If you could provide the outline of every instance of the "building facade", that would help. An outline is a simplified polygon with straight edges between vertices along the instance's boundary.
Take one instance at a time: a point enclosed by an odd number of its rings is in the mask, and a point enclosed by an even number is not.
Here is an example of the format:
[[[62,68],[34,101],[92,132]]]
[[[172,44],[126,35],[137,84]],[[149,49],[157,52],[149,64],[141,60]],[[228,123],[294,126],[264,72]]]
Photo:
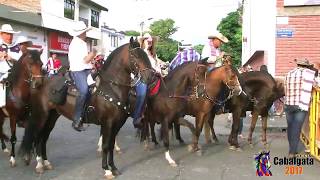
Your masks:
[[[287,72],[295,67],[294,59],[307,58],[311,63],[320,62],[320,38],[318,35],[320,31],[320,2],[315,0],[271,0],[265,1],[245,0],[244,3],[243,26],[243,43],[242,62],[243,66],[250,65],[254,70],[258,70],[261,65],[263,64],[267,65],[270,73],[275,76],[284,76]]]
[[[102,53],[108,56],[113,50],[122,45],[129,42],[128,37],[127,39],[124,33],[125,32],[117,32],[116,29],[111,28],[105,25],[101,27],[101,33],[102,31],[101,37],[101,41],[100,41],[102,49]]]
[[[35,45],[35,46],[43,49],[42,59],[45,64],[51,53],[57,53],[59,58],[62,60],[64,65],[68,65],[67,56],[68,48],[72,38],[68,33],[71,29],[74,22],[80,20],[84,21],[92,30],[87,33],[88,39],[87,38],[88,49],[91,50],[93,46],[98,46],[98,40],[101,39],[101,11],[109,11],[105,5],[104,1],[100,0],[30,0],[0,0],[1,7],[0,16],[0,23],[11,23],[15,29],[22,31],[22,35],[26,35]]]

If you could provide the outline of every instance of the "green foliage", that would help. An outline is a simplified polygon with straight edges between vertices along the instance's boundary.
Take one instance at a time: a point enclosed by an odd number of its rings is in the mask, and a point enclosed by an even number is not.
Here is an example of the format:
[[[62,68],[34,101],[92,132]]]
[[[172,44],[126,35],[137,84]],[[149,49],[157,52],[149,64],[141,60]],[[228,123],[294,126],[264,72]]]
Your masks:
[[[136,31],[132,30],[127,30],[129,31],[125,31],[125,35],[127,36],[131,36],[136,37],[140,35],[140,33]]]
[[[159,37],[159,41],[156,48],[158,57],[159,58],[164,61],[170,61],[175,57],[177,50],[178,46],[178,42],[170,38],[170,36],[176,32],[178,28],[176,27],[175,26],[175,21],[171,19],[164,19],[166,20],[161,19],[152,23],[150,26],[150,34],[153,36],[157,36]]]
[[[231,54],[233,59],[233,64],[236,66],[240,66],[241,64],[242,43],[242,30],[241,17],[241,13],[242,9],[240,7],[238,10],[230,13],[224,18],[222,20],[218,26],[218,30],[225,36],[229,39],[229,42],[222,45],[221,50]]]
[[[204,45],[200,44],[196,45],[193,47],[200,55],[202,52],[202,48],[203,50]]]

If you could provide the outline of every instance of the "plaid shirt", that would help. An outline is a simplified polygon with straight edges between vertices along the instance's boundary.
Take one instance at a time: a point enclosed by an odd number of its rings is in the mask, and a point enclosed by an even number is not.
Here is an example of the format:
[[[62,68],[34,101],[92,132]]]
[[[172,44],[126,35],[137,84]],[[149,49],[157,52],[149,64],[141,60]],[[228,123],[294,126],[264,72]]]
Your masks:
[[[170,71],[177,67],[186,62],[193,61],[198,61],[200,58],[200,54],[195,50],[192,48],[187,48],[182,51],[177,53],[177,54],[173,60],[171,62],[169,66],[169,69]]]
[[[309,69],[305,68],[298,67],[293,70],[290,71],[287,75],[285,81],[285,93],[286,97],[285,104],[288,105],[297,105],[302,110],[308,111],[311,97],[312,86],[314,82],[315,78],[315,72]]]

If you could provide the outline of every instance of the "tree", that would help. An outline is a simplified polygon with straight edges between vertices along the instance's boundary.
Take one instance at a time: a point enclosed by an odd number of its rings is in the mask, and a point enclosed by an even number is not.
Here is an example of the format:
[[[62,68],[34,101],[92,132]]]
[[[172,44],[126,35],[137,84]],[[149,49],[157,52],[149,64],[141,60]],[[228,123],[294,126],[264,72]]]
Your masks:
[[[200,55],[202,52],[202,48],[203,50],[204,45],[200,44],[196,45],[193,47]]]
[[[238,10],[230,13],[224,18],[222,20],[218,26],[218,30],[225,36],[229,39],[229,42],[222,45],[221,50],[231,54],[233,59],[233,63],[234,65],[239,67],[241,64],[242,43],[242,31],[241,16],[242,8],[241,6]]]
[[[129,31],[125,31],[125,35],[127,36],[131,36],[136,37],[140,35],[140,33],[136,31],[132,30],[127,30]]]
[[[175,21],[171,19],[162,19],[152,23],[150,26],[150,34],[154,36],[158,36],[159,37],[159,41],[156,48],[158,57],[163,60],[166,61],[170,61],[175,57],[177,50],[178,46],[178,42],[170,38],[170,36],[176,32],[177,32],[178,27],[175,26]]]

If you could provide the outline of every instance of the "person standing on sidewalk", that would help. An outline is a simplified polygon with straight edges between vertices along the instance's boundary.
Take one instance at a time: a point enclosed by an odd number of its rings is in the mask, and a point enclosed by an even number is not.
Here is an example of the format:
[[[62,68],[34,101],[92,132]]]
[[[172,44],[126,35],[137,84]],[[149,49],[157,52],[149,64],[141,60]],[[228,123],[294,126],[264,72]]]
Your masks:
[[[311,95],[312,87],[315,81],[315,72],[309,69],[311,65],[308,60],[296,60],[297,67],[293,70],[289,71],[285,79],[285,94],[286,98],[285,103],[285,109],[288,128],[287,126],[287,133],[289,145],[289,157],[293,157],[300,152],[298,152],[298,147],[301,130],[303,124],[309,108],[309,104],[311,99]]]

